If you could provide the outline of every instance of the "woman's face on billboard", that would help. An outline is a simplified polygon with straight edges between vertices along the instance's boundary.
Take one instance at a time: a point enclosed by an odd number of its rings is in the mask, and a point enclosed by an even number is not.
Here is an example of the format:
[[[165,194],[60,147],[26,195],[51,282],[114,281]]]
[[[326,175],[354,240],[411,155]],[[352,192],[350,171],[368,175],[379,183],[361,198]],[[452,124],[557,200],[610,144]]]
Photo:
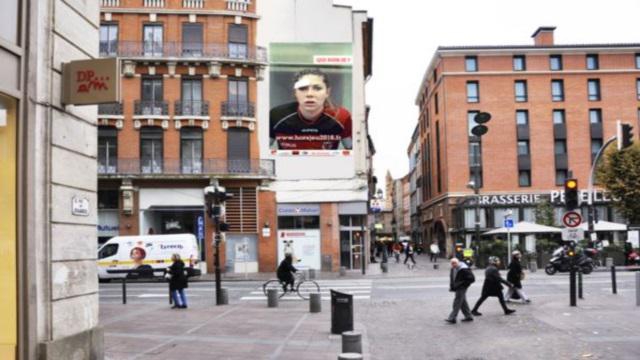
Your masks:
[[[308,74],[298,80],[295,85],[295,93],[296,99],[299,105],[299,110],[307,117],[320,115],[319,114],[323,111],[325,103],[329,96],[330,91],[329,90],[324,82],[322,77],[314,74]]]

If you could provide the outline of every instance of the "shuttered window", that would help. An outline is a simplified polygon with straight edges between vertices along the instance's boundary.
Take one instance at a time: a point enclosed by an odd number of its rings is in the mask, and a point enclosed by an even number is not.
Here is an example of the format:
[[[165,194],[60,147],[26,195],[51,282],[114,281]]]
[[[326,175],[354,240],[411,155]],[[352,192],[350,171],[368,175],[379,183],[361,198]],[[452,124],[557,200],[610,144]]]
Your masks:
[[[253,233],[257,233],[257,193],[255,187],[227,187],[227,192],[232,193],[233,197],[226,202],[226,221],[229,226],[229,232]]]

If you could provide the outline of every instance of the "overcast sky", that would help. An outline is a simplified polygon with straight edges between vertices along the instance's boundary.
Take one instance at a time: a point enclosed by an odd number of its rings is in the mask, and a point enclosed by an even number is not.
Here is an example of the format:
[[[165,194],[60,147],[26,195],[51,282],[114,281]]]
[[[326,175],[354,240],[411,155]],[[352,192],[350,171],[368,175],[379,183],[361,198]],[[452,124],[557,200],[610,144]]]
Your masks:
[[[374,158],[375,173],[379,181],[379,187],[384,189],[385,174],[389,169],[394,178],[403,177],[408,171],[408,159],[406,151],[413,130],[417,123],[418,109],[415,105],[415,98],[423,75],[437,47],[441,45],[533,45],[532,33],[540,26],[555,26],[555,44],[616,43],[640,43],[640,28],[637,23],[640,12],[640,0],[583,0],[579,1],[561,0],[537,0],[533,1],[509,0],[334,0],[335,4],[351,5],[356,10],[367,10],[369,16],[374,18],[374,38],[373,75],[367,86],[367,103],[371,105],[370,130],[377,152]]]

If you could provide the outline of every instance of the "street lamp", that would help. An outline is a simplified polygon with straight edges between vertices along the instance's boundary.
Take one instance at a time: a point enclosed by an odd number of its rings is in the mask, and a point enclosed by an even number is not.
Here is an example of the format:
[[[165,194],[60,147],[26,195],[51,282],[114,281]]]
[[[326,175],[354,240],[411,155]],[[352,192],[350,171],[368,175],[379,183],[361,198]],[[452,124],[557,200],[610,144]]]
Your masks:
[[[480,158],[481,154],[480,151],[481,137],[488,132],[488,128],[485,124],[491,120],[491,114],[487,112],[479,112],[474,116],[473,121],[477,124],[469,131],[476,137],[475,141],[478,145],[474,147],[474,163],[472,164],[474,171],[474,178],[468,183],[468,187],[473,188],[476,197],[475,220],[475,232],[476,241],[480,242],[480,229],[479,200],[480,176],[479,172],[481,163]],[[466,238],[466,248],[470,248],[470,240]]]

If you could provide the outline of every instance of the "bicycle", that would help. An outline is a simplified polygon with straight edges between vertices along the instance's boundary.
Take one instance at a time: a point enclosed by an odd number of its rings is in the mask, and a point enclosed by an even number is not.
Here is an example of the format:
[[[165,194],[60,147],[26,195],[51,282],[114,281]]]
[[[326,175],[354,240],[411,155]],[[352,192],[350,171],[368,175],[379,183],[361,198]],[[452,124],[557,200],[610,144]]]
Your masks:
[[[294,274],[295,278],[294,283],[295,287],[295,291],[299,297],[305,300],[309,299],[311,293],[320,293],[320,286],[316,281],[312,280],[305,280],[303,275],[300,271]],[[268,297],[268,292],[270,289],[274,289],[278,290],[278,297],[281,298],[288,293],[292,293],[288,286],[285,291],[284,283],[278,279],[272,279],[265,282],[262,286],[264,295]]]

